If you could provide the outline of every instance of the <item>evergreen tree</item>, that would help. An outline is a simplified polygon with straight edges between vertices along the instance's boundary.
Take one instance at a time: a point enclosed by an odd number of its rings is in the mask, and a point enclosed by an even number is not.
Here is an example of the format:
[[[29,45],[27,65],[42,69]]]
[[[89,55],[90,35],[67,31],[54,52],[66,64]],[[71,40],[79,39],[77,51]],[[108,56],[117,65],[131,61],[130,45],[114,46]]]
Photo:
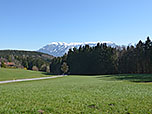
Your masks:
[[[62,73],[61,66],[65,61],[69,67],[69,73],[72,74],[105,74],[126,73],[152,73],[152,43],[149,37],[148,36],[146,42],[139,41],[136,46],[130,46],[124,47],[126,46],[113,47],[115,48],[105,45],[107,44],[102,44],[98,43],[95,47],[90,47],[89,45],[81,46],[77,49],[78,48],[70,49],[68,53],[69,54],[66,54],[62,57],[54,58],[51,63],[50,68],[51,72],[56,74],[60,74]]]

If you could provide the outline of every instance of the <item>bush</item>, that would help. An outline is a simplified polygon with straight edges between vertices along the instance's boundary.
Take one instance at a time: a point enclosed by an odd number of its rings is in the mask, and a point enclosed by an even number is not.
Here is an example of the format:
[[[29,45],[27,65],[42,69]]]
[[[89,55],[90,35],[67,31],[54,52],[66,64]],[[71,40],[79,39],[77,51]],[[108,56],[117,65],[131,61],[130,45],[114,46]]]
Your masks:
[[[37,66],[33,66],[32,69],[34,71],[38,71],[38,70]]]

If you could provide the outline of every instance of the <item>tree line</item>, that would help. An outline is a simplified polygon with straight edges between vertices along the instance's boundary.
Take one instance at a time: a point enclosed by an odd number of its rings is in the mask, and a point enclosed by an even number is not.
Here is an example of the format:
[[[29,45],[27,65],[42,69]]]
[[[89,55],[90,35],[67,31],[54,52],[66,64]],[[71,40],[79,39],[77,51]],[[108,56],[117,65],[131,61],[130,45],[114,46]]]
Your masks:
[[[147,39],[144,43],[140,40],[135,46],[131,45],[126,47],[124,46],[119,46],[113,47],[107,46],[106,42],[102,44],[98,43],[95,47],[90,47],[89,45],[81,46],[77,48],[70,49],[68,53],[61,57],[57,57],[52,60],[50,66],[50,71],[55,74],[61,74],[65,73],[70,74],[79,74],[86,75],[91,74],[89,75],[98,74],[117,74],[144,73],[152,73],[152,42],[148,36]],[[63,67],[64,65],[64,69],[63,71]]]
[[[24,69],[39,71],[50,72],[49,67],[50,63],[53,58],[53,56],[39,52],[31,51],[27,51],[11,50],[0,50],[0,59],[1,67],[18,68],[26,68]],[[14,65],[10,67],[11,66],[6,66],[8,65],[4,63],[9,63],[7,62],[14,63]]]

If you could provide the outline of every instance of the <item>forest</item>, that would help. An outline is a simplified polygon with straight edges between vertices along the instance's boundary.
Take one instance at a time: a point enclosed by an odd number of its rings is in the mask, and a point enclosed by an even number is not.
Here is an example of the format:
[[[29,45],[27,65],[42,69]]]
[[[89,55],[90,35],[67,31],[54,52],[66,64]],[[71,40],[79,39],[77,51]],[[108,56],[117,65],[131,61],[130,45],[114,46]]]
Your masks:
[[[52,60],[50,66],[50,71],[54,74],[63,74],[63,71],[61,67],[64,63],[64,65],[67,71],[66,74],[70,74],[73,75],[77,74],[88,75],[110,74],[147,74],[152,73],[152,42],[148,36],[145,42],[139,41],[136,45],[122,46],[111,47],[106,45],[107,44],[102,44],[98,43],[95,47],[90,47],[89,45],[81,46],[78,48],[70,49],[68,53],[61,57],[57,57]]]
[[[7,50],[0,50],[0,66],[3,67],[10,67],[6,65],[8,64],[6,63],[13,63],[13,68],[22,68],[30,70],[34,70],[38,71],[49,72],[53,74],[69,74],[73,75],[77,74],[88,75],[111,74],[148,74],[152,73],[152,42],[148,36],[145,42],[140,41],[135,45],[121,46],[117,46],[113,47],[109,46],[108,47],[106,43],[98,43],[96,46],[92,47],[88,46],[90,45],[81,46],[78,48],[74,48],[69,50],[68,53],[61,57],[54,57],[50,55],[38,52],[32,51]]]
[[[34,70],[39,71],[50,72],[49,67],[49,65],[51,61],[53,58],[53,56],[46,54],[34,51],[28,51],[12,50],[0,50],[0,64],[1,64],[0,66],[6,68],[4,67],[15,68],[23,68],[29,70]],[[12,64],[13,62],[13,65],[11,66],[9,66],[10,62]]]

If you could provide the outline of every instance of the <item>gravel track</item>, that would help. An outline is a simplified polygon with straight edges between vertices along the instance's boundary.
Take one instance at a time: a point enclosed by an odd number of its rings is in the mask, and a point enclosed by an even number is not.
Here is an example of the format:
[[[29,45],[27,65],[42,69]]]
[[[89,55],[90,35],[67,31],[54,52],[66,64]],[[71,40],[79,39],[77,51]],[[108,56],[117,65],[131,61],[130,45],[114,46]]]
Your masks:
[[[63,77],[63,75],[58,75],[60,76],[54,76],[48,77],[34,78],[26,79],[22,79],[10,80],[4,81],[0,81],[0,84],[10,83],[14,82],[18,82],[29,81],[37,80],[50,79],[54,78]]]

